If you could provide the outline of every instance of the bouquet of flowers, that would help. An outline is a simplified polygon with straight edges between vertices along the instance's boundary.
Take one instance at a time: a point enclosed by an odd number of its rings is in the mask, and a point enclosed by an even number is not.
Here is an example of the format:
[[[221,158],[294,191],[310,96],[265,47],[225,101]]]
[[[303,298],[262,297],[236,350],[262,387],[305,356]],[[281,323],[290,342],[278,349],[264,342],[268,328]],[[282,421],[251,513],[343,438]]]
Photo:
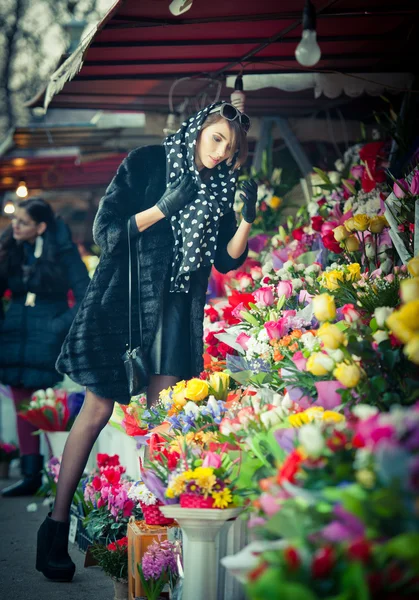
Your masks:
[[[112,456],[98,453],[97,458],[97,469],[83,482],[84,490],[84,498],[89,512],[84,523],[89,534],[93,540],[104,539],[108,542],[117,540],[124,536],[130,516],[140,520],[142,514],[139,503],[128,496],[132,485],[132,480],[124,476],[125,468],[121,466],[117,455]]]
[[[178,562],[180,559],[180,552],[178,544],[166,540],[159,542],[155,540],[147,549],[142,558],[141,564],[137,565],[138,570],[145,593],[148,600],[158,600],[162,591],[167,583],[173,593],[178,577]]]
[[[371,407],[359,405],[348,420],[318,411],[322,417],[314,416],[313,409],[288,418],[292,429],[278,429],[277,440],[287,455],[268,478],[258,481],[262,492],[254,505],[256,511],[252,523],[258,535],[271,540],[283,538],[283,548],[270,550],[259,556],[259,565],[248,577],[249,598],[276,598],[278,588],[285,594],[311,599],[345,597],[380,599],[401,597],[414,598],[419,589],[418,568],[419,548],[417,503],[419,490],[417,475],[418,459],[419,405],[406,409],[395,407],[391,413],[381,414]]]
[[[98,564],[103,570],[106,575],[117,581],[124,582],[126,583],[128,579],[128,540],[126,536],[106,545],[94,544],[91,548],[91,554]]]
[[[44,431],[69,431],[76,415],[80,407],[80,403],[73,403],[73,410],[70,410],[70,396],[65,389],[56,388],[56,389],[49,388],[45,390],[39,390],[33,393],[29,404],[20,410],[18,414],[24,419],[28,421],[34,426]]]
[[[9,463],[13,460],[19,457],[19,448],[15,444],[9,443],[4,442],[0,440],[0,462],[4,462]]]

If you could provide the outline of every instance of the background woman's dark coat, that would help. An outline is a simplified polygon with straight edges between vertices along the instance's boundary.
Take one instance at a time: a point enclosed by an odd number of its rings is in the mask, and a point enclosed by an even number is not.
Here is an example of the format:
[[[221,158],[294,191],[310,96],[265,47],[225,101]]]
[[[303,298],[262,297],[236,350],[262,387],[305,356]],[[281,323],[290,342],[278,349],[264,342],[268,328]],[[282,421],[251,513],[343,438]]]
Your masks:
[[[41,285],[40,289],[35,282],[36,278],[30,276],[27,283],[24,282],[21,269],[0,281],[0,299],[8,288],[12,293],[12,300],[2,319],[0,314],[0,383],[28,388],[46,388],[54,385],[64,378],[55,370],[55,363],[78,307],[83,297],[89,282],[89,275],[76,247],[72,241],[69,229],[63,221],[57,218],[56,241],[57,252],[55,266],[59,268],[57,272],[61,276],[50,283],[48,293]],[[35,306],[25,306],[26,295],[28,291],[36,294]],[[72,308],[68,307],[67,295],[69,288],[73,291],[77,304]]]
[[[166,189],[166,156],[163,146],[150,146],[136,149],[123,161],[100,203],[93,227],[94,239],[102,250],[101,259],[76,318],[73,323],[57,364],[58,369],[97,394],[125,404],[130,402],[122,359],[128,339],[128,255],[127,222],[131,216],[155,205]],[[174,241],[169,222],[165,218],[140,234],[137,241],[140,245],[141,285],[141,309],[143,317],[143,348],[146,353],[150,352],[164,300],[164,285],[171,267]],[[190,293],[191,299],[190,343],[192,361],[191,371],[197,375],[203,368],[203,315],[210,269],[199,269],[191,283]],[[227,245],[237,229],[234,211],[221,218],[215,262],[215,266],[220,272],[225,273],[240,266],[247,255],[247,249],[239,259],[233,260],[227,252]],[[138,327],[134,316],[133,323],[133,347],[139,346]],[[133,315],[138,311],[138,303],[133,304]]]

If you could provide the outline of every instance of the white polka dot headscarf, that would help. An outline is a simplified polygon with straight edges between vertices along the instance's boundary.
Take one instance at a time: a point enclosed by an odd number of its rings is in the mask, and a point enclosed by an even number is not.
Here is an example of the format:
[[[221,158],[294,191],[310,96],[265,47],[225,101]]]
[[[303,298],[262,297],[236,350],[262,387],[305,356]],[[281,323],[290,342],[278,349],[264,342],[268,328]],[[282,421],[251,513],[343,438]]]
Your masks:
[[[212,169],[206,183],[202,182],[194,160],[197,140],[202,125],[212,110],[223,103],[219,102],[207,106],[185,121],[176,133],[167,137],[164,141],[167,159],[167,186],[174,185],[188,172],[197,186],[197,198],[173,216],[170,221],[175,239],[170,288],[171,292],[189,292],[191,273],[204,266],[211,266],[214,262],[219,224],[222,216],[233,209],[234,198],[238,173],[224,161]]]

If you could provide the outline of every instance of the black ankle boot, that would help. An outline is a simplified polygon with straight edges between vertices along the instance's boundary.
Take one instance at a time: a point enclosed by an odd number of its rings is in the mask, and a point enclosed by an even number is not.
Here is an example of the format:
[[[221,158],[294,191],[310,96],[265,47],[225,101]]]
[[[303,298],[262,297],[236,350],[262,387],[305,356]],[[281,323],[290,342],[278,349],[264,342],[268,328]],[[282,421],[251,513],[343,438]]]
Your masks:
[[[48,514],[38,531],[37,542],[36,569],[44,574],[46,578],[56,581],[66,582],[70,582],[73,578],[75,571],[75,566],[68,553],[69,522],[63,522],[52,520]]]
[[[41,485],[42,481],[43,456],[36,454],[22,456],[20,460],[23,479],[1,491],[2,497],[29,496],[35,494]]]

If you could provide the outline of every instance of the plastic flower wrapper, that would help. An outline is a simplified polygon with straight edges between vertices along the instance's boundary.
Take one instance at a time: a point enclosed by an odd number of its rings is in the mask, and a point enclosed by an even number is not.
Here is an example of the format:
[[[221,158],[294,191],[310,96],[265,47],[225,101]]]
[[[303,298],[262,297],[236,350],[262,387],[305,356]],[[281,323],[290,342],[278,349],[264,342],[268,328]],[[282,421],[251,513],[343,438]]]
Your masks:
[[[67,392],[63,389],[55,389],[49,388],[45,390],[39,390],[33,393],[28,404],[21,409],[18,414],[24,419],[30,422],[33,426],[45,431],[69,431],[72,424],[67,398]]]
[[[169,584],[170,590],[174,590],[178,577],[178,568],[177,564],[180,553],[180,548],[178,543],[174,543],[167,540],[161,541],[154,540],[143,555],[141,563],[137,565],[138,570],[145,593],[148,600],[157,600],[166,584]]]

